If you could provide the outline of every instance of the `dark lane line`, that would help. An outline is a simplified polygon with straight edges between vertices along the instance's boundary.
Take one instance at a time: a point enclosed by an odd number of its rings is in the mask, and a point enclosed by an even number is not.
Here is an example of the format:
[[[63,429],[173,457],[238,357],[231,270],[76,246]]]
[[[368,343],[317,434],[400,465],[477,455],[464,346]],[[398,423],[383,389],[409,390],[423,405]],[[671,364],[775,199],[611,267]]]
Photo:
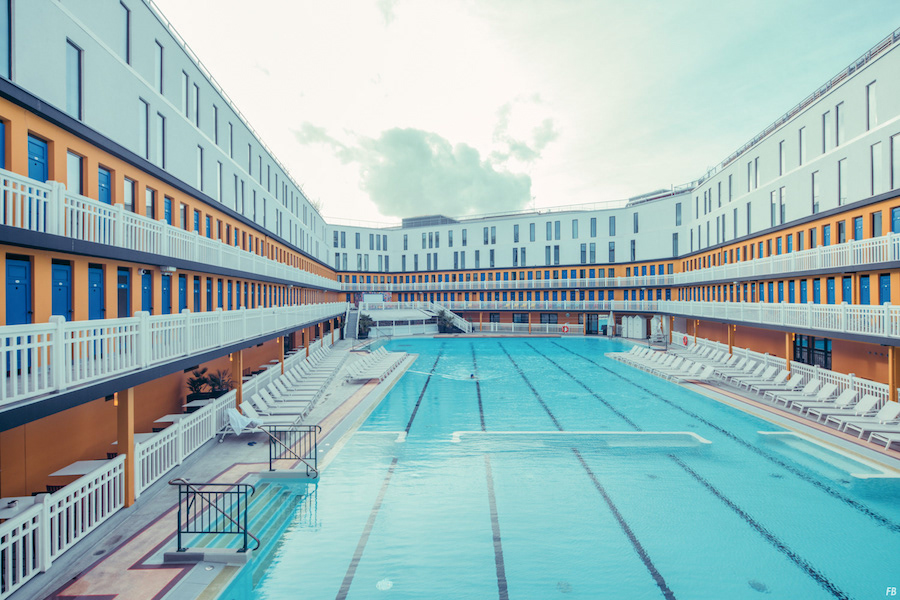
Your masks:
[[[356,571],[374,524],[376,518],[381,506],[391,478],[398,461],[396,456],[392,461],[375,502],[350,564],[344,578],[340,589],[335,600],[345,600],[348,594]]]
[[[896,523],[846,495],[798,468],[783,461],[777,457],[767,453],[755,445],[741,438],[701,416],[669,400],[625,376],[602,365],[590,358],[554,342],[555,345],[572,354],[623,380],[668,405],[713,429],[761,457],[780,467],[832,497],[863,514],[895,533],[900,533],[900,524]]]
[[[722,502],[747,524],[756,531],[778,551],[787,556],[790,560],[827,591],[837,598],[844,599],[849,597],[821,573],[814,568],[804,559],[726,496],[677,457],[671,454],[667,456],[712,494]],[[590,388],[534,347],[528,344],[534,351],[556,366],[590,393],[595,394]],[[554,344],[567,351],[593,363],[611,373],[615,373],[591,360],[564,347],[554,341]],[[650,394],[657,397],[654,393],[623,377],[622,378]],[[640,432],[640,428],[628,419],[629,423]],[[587,465],[580,456],[583,466],[587,469]],[[605,498],[605,492],[601,491]]]
[[[600,494],[646,568],[667,600],[675,600],[675,596],[641,544],[609,495],[597,477],[584,460],[577,448],[573,447],[572,451]],[[522,370],[502,344],[499,345],[522,378],[560,431],[565,431],[539,393],[530,382]]]
[[[491,463],[489,455],[485,452],[484,457],[489,505],[492,528],[493,543],[498,590],[498,596],[500,600],[508,600],[508,584],[505,573],[505,564],[503,556],[502,543]],[[480,419],[482,432],[486,431],[480,382],[478,378],[478,365],[474,345],[470,343],[474,372]]]
[[[421,403],[425,393],[444,350],[444,345],[442,344],[437,355],[434,363],[428,375],[424,385],[413,410],[405,430],[406,434],[408,435]]]

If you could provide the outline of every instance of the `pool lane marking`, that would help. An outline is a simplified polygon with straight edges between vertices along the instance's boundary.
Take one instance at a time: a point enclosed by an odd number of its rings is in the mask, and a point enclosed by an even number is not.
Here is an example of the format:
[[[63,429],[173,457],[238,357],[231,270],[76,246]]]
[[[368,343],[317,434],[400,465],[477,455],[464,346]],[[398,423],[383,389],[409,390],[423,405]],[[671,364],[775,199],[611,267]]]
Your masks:
[[[623,375],[606,367],[587,357],[554,342],[557,346],[570,353],[587,361],[630,384],[674,408],[717,431],[761,457],[781,467],[798,478],[812,485],[828,495],[840,501],[884,526],[894,533],[900,533],[900,524],[894,522],[819,480],[797,468],[765,452],[761,449],[701,416],[667,399]]]
[[[844,593],[799,555],[792,550],[784,543],[710,483],[694,471],[675,455],[670,454],[667,456],[722,502],[779,551],[784,554],[808,575],[834,596],[838,598],[849,598]],[[647,389],[634,382],[559,344],[555,343],[559,347],[586,360],[660,399],[664,399]],[[534,351],[558,367],[572,379],[578,381],[575,377],[534,347],[528,344]],[[591,392],[590,388],[583,384],[584,388]],[[635,428],[639,429],[637,425],[632,423]],[[715,428],[721,431],[725,431],[717,427]]]
[[[773,546],[836,598],[849,599],[850,597],[804,559],[792,550],[781,540],[709,482],[676,456],[669,454],[669,458],[711,493],[726,505]]]
[[[415,418],[428,386],[443,352],[443,343],[437,355],[434,363],[428,375],[424,385],[413,410],[405,430],[407,436]]]
[[[508,600],[508,584],[505,573],[505,564],[503,556],[502,543],[492,470],[489,454],[485,453],[484,457],[487,487],[491,521],[498,589],[498,596],[500,600]],[[470,343],[474,368],[476,389],[482,433],[486,431],[480,382],[477,377],[478,367],[474,346]]]
[[[585,462],[577,448],[572,446],[571,450],[587,473],[623,531],[646,568],[667,600],[675,600],[675,596],[663,577],[656,568],[650,557],[620,512],[611,497],[607,493],[597,477]],[[522,370],[502,344],[499,345],[522,378],[526,383],[560,431],[564,430],[539,393],[529,381]],[[626,418],[629,423],[636,427],[632,422]]]
[[[337,595],[335,600],[342,600],[346,599],[362,555],[373,527],[376,518],[384,499],[391,478],[398,461],[398,457],[394,457],[391,463],[373,507],[354,554]]]

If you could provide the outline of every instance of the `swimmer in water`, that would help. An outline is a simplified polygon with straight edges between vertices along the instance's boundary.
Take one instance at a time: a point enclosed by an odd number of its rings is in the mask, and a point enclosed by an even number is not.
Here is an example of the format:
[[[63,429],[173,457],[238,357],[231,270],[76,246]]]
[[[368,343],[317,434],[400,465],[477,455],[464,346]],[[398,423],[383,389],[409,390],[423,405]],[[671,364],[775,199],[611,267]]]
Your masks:
[[[470,374],[470,379],[474,379],[475,377],[474,373]]]

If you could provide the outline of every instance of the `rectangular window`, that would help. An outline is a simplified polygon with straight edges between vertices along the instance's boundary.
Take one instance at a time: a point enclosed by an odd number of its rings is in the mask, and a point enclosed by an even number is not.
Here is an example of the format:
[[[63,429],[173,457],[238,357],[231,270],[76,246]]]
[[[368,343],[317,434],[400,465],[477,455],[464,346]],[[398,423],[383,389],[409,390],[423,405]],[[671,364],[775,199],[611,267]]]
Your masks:
[[[217,161],[216,186],[216,200],[222,202],[222,163],[219,161]]]
[[[776,216],[777,212],[776,197],[776,191],[770,191],[770,226],[773,227],[776,225]]]
[[[11,8],[12,0],[2,0],[0,3],[0,77],[11,79]]]
[[[197,183],[199,191],[203,191],[203,149],[201,146],[197,146]]]
[[[811,206],[813,215],[819,212],[820,191],[819,184],[819,172],[817,170],[811,174]]]
[[[675,208],[675,225],[679,227],[682,223],[682,203],[676,203]]]
[[[870,171],[871,191],[872,195],[880,194],[883,190],[882,155],[882,144],[879,142],[872,145],[870,149],[870,161],[871,167]]]
[[[891,179],[891,189],[895,189],[900,188],[900,133],[891,137],[891,171],[890,175]]]
[[[67,40],[66,55],[66,110],[69,115],[77,119],[82,119],[82,86],[83,82],[82,65],[82,50],[69,40]]]
[[[146,187],[145,192],[145,215],[150,218],[156,220],[156,194],[155,190]]]
[[[513,241],[514,243],[518,243],[519,239],[519,226],[518,224],[514,224],[513,231]]]
[[[233,125],[230,121],[228,124],[228,139],[229,157],[233,159],[234,157],[234,148],[233,144],[234,140]]]
[[[560,263],[560,249],[559,245],[554,245],[553,247],[554,265],[559,265]]]
[[[496,227],[492,225],[491,230],[491,244],[496,244]]]
[[[218,115],[218,108],[214,103],[213,108],[213,126],[214,142],[218,147],[219,143],[219,138]]]
[[[868,131],[875,127],[878,124],[876,97],[876,82],[874,81],[866,86],[866,130]]]
[[[733,175],[729,174],[728,179],[728,201],[731,202],[733,198]]]
[[[161,114],[157,112],[156,125],[156,164],[162,168],[165,168],[166,164],[166,118]]]
[[[586,264],[587,260],[587,244],[583,242],[580,246],[580,260],[581,264]]]
[[[872,233],[872,237],[880,237],[882,234],[882,215],[881,211],[872,212],[871,219]]]
[[[546,222],[545,235],[545,240],[548,241],[552,240],[552,222],[548,221]]]
[[[560,240],[561,238],[561,228],[560,221],[555,221],[554,224],[555,240]]]
[[[639,217],[637,212],[633,213],[633,232],[638,234],[639,230]]]
[[[592,264],[596,262],[596,243],[591,242],[589,246],[589,260]],[[523,257],[524,255],[524,247],[523,249]]]
[[[833,147],[833,138],[830,120],[830,111],[826,111],[822,116],[822,153],[826,152]]]
[[[678,233],[673,233],[672,236],[672,256],[677,258],[678,254]]]
[[[139,130],[138,143],[139,153],[142,157],[150,159],[150,135],[149,131],[150,127],[150,108],[148,103],[144,99],[139,99]]]
[[[181,81],[181,108],[182,112],[186,117],[190,118],[189,107],[190,109],[190,92],[189,77],[187,73],[183,71]]]
[[[847,171],[846,166],[847,158],[838,161],[837,165],[838,191],[838,205],[840,206],[846,203],[848,199],[847,190]]]
[[[131,35],[130,10],[124,3],[120,2],[119,12],[120,24],[120,33],[121,37],[119,41],[119,52],[121,57],[127,64],[131,64],[131,54],[130,50],[131,42]]]
[[[462,232],[462,246],[467,246],[467,229],[463,229]]]
[[[798,134],[798,164],[803,166],[806,155],[806,127],[800,127]]]
[[[611,236],[615,236],[616,234],[616,217],[614,216],[610,216],[609,219],[609,235]]]
[[[613,263],[615,262],[615,242],[609,242],[608,245],[608,262]]]
[[[164,76],[164,50],[162,44],[157,40],[155,43],[155,52],[154,57],[155,61],[154,68],[155,89],[162,95],[164,90],[163,86]]]
[[[779,143],[778,150],[779,161],[778,162],[779,166],[778,175],[780,176],[784,174],[785,170],[785,141],[781,140]]]
[[[578,239],[578,220],[573,218],[572,223],[572,239]]]
[[[135,212],[134,199],[135,201],[135,182],[128,178],[124,178],[124,197],[123,202],[125,211]]]
[[[845,135],[845,126],[844,122],[845,112],[843,105],[843,102],[840,103],[835,106],[835,146],[839,146],[842,142],[846,140]]]
[[[549,245],[545,246],[545,265],[550,265],[551,263],[551,248]]]
[[[530,223],[529,225],[530,237],[530,241],[532,242],[536,241],[536,227],[535,223]]]
[[[488,245],[489,241],[489,228],[484,226],[483,231],[483,245]],[[423,248],[424,246],[424,233],[423,235]]]
[[[630,258],[631,262],[636,260],[636,241],[631,239],[630,244]]]
[[[80,195],[84,195],[83,184],[83,176],[84,162],[82,157],[69,151],[67,154],[67,176],[66,187],[69,192]]]
[[[779,223],[783,225],[786,220],[786,210],[787,206],[786,201],[786,187],[783,186],[779,188]]]
[[[591,218],[590,221],[590,236],[592,237],[596,237],[597,235],[597,219],[595,218]],[[680,204],[678,204],[678,210],[680,213]]]

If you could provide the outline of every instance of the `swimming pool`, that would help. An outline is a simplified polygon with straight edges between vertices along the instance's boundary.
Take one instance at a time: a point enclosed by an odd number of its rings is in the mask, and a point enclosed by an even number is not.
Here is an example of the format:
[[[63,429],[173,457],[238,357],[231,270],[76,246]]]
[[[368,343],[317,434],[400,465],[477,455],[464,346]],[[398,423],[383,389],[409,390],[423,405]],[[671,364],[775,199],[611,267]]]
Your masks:
[[[886,588],[900,585],[900,506],[893,492],[856,484],[856,474],[866,466],[783,437],[778,426],[602,357],[604,352],[625,349],[619,342],[602,339],[415,339],[391,341],[387,348],[417,353],[420,357],[324,470],[319,484],[276,543],[251,592],[249,573],[222,598],[762,598],[884,598]]]

